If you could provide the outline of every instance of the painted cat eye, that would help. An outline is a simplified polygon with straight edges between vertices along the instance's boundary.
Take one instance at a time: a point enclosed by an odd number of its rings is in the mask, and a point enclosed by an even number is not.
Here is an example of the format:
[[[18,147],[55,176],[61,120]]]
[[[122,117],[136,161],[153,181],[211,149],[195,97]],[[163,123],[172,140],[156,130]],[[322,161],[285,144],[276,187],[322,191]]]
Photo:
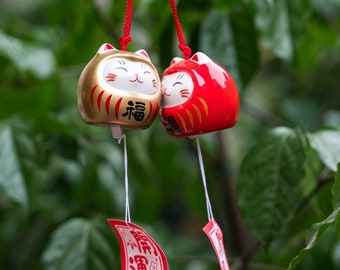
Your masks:
[[[178,85],[178,84],[182,85],[182,82],[177,82],[179,81],[175,82],[172,86]]]
[[[116,70],[121,69],[127,72],[127,69],[123,67],[117,67]]]

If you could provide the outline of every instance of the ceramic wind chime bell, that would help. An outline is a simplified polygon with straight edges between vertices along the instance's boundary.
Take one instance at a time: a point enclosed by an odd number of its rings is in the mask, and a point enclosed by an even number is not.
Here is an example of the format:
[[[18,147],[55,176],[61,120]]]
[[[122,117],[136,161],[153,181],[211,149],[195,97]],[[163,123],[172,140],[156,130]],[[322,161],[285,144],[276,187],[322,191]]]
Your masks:
[[[239,110],[239,99],[236,85],[230,74],[226,70],[216,63],[203,53],[197,52],[192,57],[184,59],[176,57],[172,61],[170,65],[164,72],[162,78],[163,99],[160,114],[161,123],[163,127],[170,136],[177,137],[189,137],[196,136],[199,163],[201,171],[206,201],[207,212],[209,221],[203,228],[211,243],[217,256],[221,270],[229,270],[229,267],[223,241],[223,232],[214,218],[210,202],[205,175],[202,155],[197,134],[198,135],[232,127],[236,123]]]
[[[181,58],[177,57],[173,59],[170,65],[164,72],[162,78],[163,97],[161,115],[161,121],[164,128],[169,135],[176,137],[192,136],[215,131],[232,127],[236,122],[239,109],[239,101],[237,87],[229,72],[213,61],[203,53],[197,52],[189,59],[185,60]]]
[[[208,192],[202,155],[198,135],[228,128],[234,126],[237,120],[239,109],[239,99],[237,87],[233,79],[227,70],[212,60],[202,52],[198,52],[191,56],[191,49],[186,44],[184,36],[177,12],[175,0],[169,0],[175,23],[179,44],[179,48],[183,53],[184,59],[177,57],[173,58],[168,68],[163,72],[162,79],[162,84],[163,98],[160,113],[161,124],[165,130],[170,136],[177,137],[196,137],[198,158],[200,167],[205,195],[208,218],[208,222],[203,228],[211,243],[215,251],[221,270],[229,270],[229,267],[223,241],[223,232],[214,218]]]
[[[120,39],[121,51],[106,43],[101,46],[96,54],[83,70],[79,79],[77,92],[78,96],[78,107],[83,120],[87,123],[111,128],[113,138],[118,139],[119,144],[123,139],[124,145],[125,195],[125,220],[109,219],[107,220],[118,237],[121,251],[121,270],[140,269],[147,269],[168,270],[167,259],[162,249],[152,237],[141,227],[131,222],[129,201],[126,136],[121,129],[145,129],[149,127],[159,113],[162,95],[160,78],[156,69],[152,63],[148,54],[144,49],[133,52],[126,51],[127,43],[131,41],[130,32],[132,17],[132,0],[127,0],[126,15],[124,25],[124,36]]]
[[[135,52],[131,52],[115,49],[111,44],[103,44],[99,49],[97,53],[85,67],[80,77],[78,84],[78,105],[81,115],[85,122],[96,125],[112,127],[117,125],[124,129],[143,129],[147,128],[151,125],[158,113],[161,103],[161,85],[158,73],[145,50],[140,50]]]

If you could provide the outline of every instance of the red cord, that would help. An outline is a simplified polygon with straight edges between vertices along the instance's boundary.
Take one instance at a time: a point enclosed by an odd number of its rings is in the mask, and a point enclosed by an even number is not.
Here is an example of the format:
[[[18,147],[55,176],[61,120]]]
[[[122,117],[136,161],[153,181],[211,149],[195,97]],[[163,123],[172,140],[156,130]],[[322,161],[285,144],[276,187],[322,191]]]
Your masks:
[[[185,59],[189,59],[191,55],[191,47],[187,46],[181,25],[177,11],[175,0],[169,0],[169,1],[172,11],[175,23],[179,44],[178,46],[180,50],[181,50],[183,54]],[[121,50],[125,51],[127,47],[127,44],[132,41],[132,38],[130,34],[132,22],[133,10],[133,0],[127,0],[126,5],[126,10],[124,24],[124,30],[123,35],[120,39]]]
[[[127,0],[126,7],[125,17],[124,24],[124,30],[123,35],[120,39],[121,50],[126,51],[127,45],[132,39],[131,35],[130,37],[130,32],[132,23],[133,9],[133,0]]]
[[[175,23],[179,44],[178,46],[180,50],[181,50],[183,54],[185,59],[189,59],[191,55],[191,48],[188,46],[187,46],[183,32],[180,22],[179,17],[177,11],[175,0],[169,0],[169,1],[172,11]]]

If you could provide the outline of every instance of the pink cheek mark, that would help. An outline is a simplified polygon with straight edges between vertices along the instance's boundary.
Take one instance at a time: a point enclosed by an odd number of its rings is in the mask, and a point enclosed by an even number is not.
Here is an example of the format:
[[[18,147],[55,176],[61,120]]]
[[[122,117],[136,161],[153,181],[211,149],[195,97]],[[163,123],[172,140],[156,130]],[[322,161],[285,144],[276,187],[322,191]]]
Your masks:
[[[108,73],[105,78],[106,78],[107,82],[114,81],[116,80],[117,75],[116,75],[112,73]]]
[[[155,79],[153,79],[152,82],[153,87],[156,88],[157,88],[157,83]]]

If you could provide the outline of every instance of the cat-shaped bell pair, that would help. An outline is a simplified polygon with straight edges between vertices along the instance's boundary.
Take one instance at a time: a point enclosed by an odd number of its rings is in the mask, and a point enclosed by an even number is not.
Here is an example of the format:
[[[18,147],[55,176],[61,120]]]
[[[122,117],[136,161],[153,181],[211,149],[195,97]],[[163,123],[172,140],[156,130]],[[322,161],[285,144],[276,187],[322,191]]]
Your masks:
[[[96,125],[111,127],[117,127],[125,129],[143,129],[147,128],[151,125],[158,113],[160,108],[162,95],[160,78],[146,51],[140,50],[134,53],[115,49],[112,45],[106,43],[101,46],[97,53],[87,65],[82,72],[78,84],[78,105],[81,115],[85,122]],[[121,130],[116,133],[119,138]]]
[[[193,136],[232,127],[236,122],[239,109],[239,99],[236,85],[230,74],[223,68],[201,52],[194,54],[191,58],[186,60],[177,57],[173,59],[170,65],[164,72],[160,81],[157,70],[151,62],[147,52],[142,49],[134,53],[115,49],[111,44],[103,44],[90,62],[85,66],[78,83],[78,106],[82,117],[86,123],[104,126],[127,129],[146,129],[151,125],[160,110],[161,124],[168,134],[174,137],[180,137]],[[117,133],[117,139],[121,133],[120,129]]]

